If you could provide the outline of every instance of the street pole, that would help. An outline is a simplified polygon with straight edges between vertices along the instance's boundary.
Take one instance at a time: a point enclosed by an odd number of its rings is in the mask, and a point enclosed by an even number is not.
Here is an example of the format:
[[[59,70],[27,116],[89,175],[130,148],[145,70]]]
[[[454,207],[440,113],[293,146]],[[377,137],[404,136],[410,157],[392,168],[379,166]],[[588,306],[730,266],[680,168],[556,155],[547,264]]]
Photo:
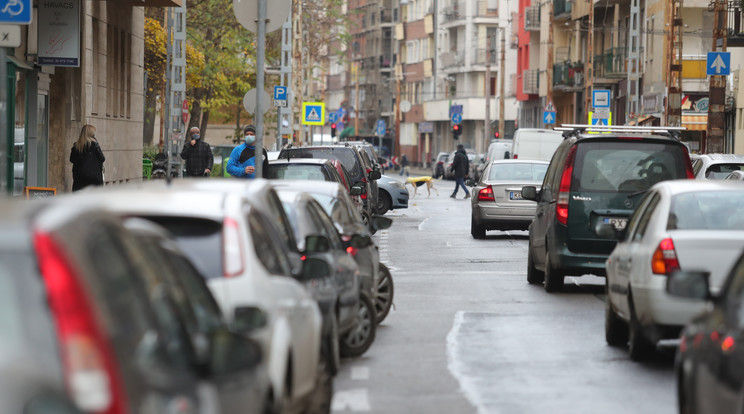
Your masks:
[[[255,146],[258,154],[256,160],[254,177],[263,177],[263,158],[264,124],[263,120],[264,110],[263,112],[264,78],[265,46],[266,30],[266,12],[267,14],[266,0],[258,0],[257,36],[256,89],[256,108],[255,112],[256,124],[256,142]]]
[[[355,136],[359,136],[359,94],[359,61],[354,62],[355,68],[355,102],[354,108],[355,112],[354,131]]]
[[[485,83],[485,114],[484,137],[484,148],[488,148],[490,137],[490,126],[491,122],[490,117],[491,85],[491,51],[493,43],[490,37],[486,39],[487,44],[486,51]]]
[[[548,9],[548,30],[547,53],[546,89],[546,106],[553,102],[553,85],[554,63],[554,52],[553,48],[554,34],[554,17],[553,19],[554,10],[553,1],[547,1]],[[558,125],[557,119],[554,119],[554,126]],[[559,116],[556,110],[556,118]],[[593,10],[593,1],[591,1],[592,5]]]
[[[703,153],[720,153],[724,151],[725,102],[726,76],[720,75],[711,75],[710,78],[707,135]],[[720,38],[722,41],[722,51],[725,52],[727,48],[727,0],[715,0],[714,9],[714,25],[712,51],[717,51],[717,43]]]
[[[505,139],[505,97],[506,93],[505,88],[505,33],[506,27],[501,29],[502,35],[501,39],[500,60],[500,67],[499,72],[500,84],[499,89],[500,93],[499,102],[499,139]]]
[[[588,115],[591,110],[592,103],[593,81],[593,75],[594,54],[593,43],[594,19],[594,4],[593,0],[589,0],[589,29],[587,39],[587,58],[585,64],[585,93],[584,100],[585,102],[583,119],[589,122]]]
[[[390,153],[400,156],[400,77],[396,72],[396,94],[395,117],[395,136],[393,142],[394,152]],[[402,66],[401,71],[402,73]]]
[[[682,31],[681,0],[669,0],[667,4],[669,15],[668,19],[669,35],[667,41],[667,94],[666,117],[665,125],[675,127],[681,126],[681,117],[682,113],[681,104],[682,90],[681,86],[682,74]]]

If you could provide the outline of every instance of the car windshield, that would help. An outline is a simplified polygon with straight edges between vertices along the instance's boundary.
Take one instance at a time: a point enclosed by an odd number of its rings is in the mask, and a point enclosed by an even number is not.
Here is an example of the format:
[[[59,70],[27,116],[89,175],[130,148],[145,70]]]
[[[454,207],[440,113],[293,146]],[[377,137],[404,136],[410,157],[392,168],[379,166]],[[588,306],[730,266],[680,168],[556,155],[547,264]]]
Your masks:
[[[357,178],[362,175],[362,170],[353,148],[340,148],[336,149],[332,148],[302,148],[299,150],[289,150],[290,158],[303,158],[326,159],[338,159],[349,172],[351,176]]]
[[[575,191],[602,192],[631,192],[644,191],[659,181],[686,178],[685,159],[682,146],[662,143],[638,143],[638,145],[630,145],[626,142],[593,142],[580,145],[575,164],[574,178],[572,188]]]
[[[209,279],[223,276],[222,260],[223,256],[221,252],[222,246],[222,223],[210,220],[194,218],[172,217],[147,217],[148,219],[157,223],[169,230],[177,242],[182,251],[186,254],[203,276]]]
[[[337,226],[339,225],[343,226],[351,224],[354,222],[354,215],[350,205],[344,203],[342,199],[323,194],[312,193],[311,195],[316,199]]]
[[[331,181],[322,165],[298,164],[280,164],[270,164],[268,171],[268,178],[273,179],[287,179],[306,180]]]
[[[503,163],[499,164],[493,164],[489,172],[488,179],[490,181],[505,180],[528,181],[542,181],[546,173],[548,165],[544,164],[518,163],[520,164],[510,163]]]
[[[731,172],[740,170],[744,170],[744,164],[732,163],[727,163],[723,164],[714,164],[709,166],[706,171],[705,176],[708,179],[725,179]]]
[[[709,191],[678,194],[672,197],[667,225],[667,230],[744,230],[744,191],[728,191]]]

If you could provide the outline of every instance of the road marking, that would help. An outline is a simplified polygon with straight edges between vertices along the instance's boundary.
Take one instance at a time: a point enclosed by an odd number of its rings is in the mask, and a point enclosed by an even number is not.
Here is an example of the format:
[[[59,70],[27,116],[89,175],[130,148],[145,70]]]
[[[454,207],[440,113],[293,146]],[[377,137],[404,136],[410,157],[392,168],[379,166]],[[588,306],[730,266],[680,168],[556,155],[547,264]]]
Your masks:
[[[356,389],[339,391],[335,391],[332,399],[331,410],[336,411],[350,410],[354,412],[367,412],[371,411],[368,395],[368,391],[365,387],[364,388]]]
[[[369,367],[359,366],[357,367],[352,367],[351,374],[351,379],[354,380],[368,380],[370,376],[370,374]]]
[[[428,217],[425,219],[419,224],[418,229],[420,231],[422,231],[425,223],[432,217]]]
[[[464,318],[465,311],[458,311],[455,315],[452,328],[447,336],[447,349],[448,369],[459,383],[461,392],[465,395],[466,399],[476,406],[478,414],[486,412],[477,389],[477,385],[472,377],[466,375],[465,368],[459,358],[459,346],[458,337]]]

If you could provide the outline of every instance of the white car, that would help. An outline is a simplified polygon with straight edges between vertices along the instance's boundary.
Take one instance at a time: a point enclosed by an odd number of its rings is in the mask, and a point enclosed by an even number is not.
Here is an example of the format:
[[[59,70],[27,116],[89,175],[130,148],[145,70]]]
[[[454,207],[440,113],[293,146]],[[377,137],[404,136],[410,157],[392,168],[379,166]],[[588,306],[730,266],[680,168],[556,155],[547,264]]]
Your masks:
[[[720,288],[729,270],[744,248],[744,187],[739,182],[691,180],[662,181],[651,187],[626,226],[624,238],[615,248],[606,261],[607,285],[605,332],[607,344],[621,346],[628,342],[631,359],[642,360],[651,354],[657,341],[663,339],[677,338],[682,327],[704,309],[705,302],[679,298],[666,293],[667,276],[676,270],[709,272],[711,289],[715,292]],[[617,230],[610,224],[600,224],[597,228],[598,236],[612,236]]]
[[[77,193],[71,197],[89,197],[89,201],[103,203],[104,207],[121,215],[142,217],[156,222],[170,231],[183,251],[206,278],[211,292],[234,330],[248,335],[262,345],[274,397],[279,407],[283,404],[293,406],[313,400],[316,393],[323,393],[320,353],[322,317],[317,303],[296,277],[303,277],[303,264],[298,253],[289,251],[279,226],[289,226],[289,221],[277,222],[275,216],[265,213],[255,200],[269,200],[283,213],[280,200],[267,180],[236,180],[191,179],[168,182],[162,180],[103,187]]]
[[[696,179],[726,179],[728,175],[734,171],[744,170],[744,155],[734,154],[702,154],[695,157],[693,161],[693,171]]]

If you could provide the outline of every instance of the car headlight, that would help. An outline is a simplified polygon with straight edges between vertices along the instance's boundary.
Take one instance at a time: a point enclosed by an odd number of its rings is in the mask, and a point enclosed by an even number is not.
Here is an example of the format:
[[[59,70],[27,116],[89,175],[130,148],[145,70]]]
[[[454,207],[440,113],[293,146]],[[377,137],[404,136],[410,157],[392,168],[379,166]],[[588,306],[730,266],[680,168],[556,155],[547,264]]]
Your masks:
[[[405,184],[399,181],[392,181],[391,184],[392,186],[397,188],[400,189],[405,189]]]

